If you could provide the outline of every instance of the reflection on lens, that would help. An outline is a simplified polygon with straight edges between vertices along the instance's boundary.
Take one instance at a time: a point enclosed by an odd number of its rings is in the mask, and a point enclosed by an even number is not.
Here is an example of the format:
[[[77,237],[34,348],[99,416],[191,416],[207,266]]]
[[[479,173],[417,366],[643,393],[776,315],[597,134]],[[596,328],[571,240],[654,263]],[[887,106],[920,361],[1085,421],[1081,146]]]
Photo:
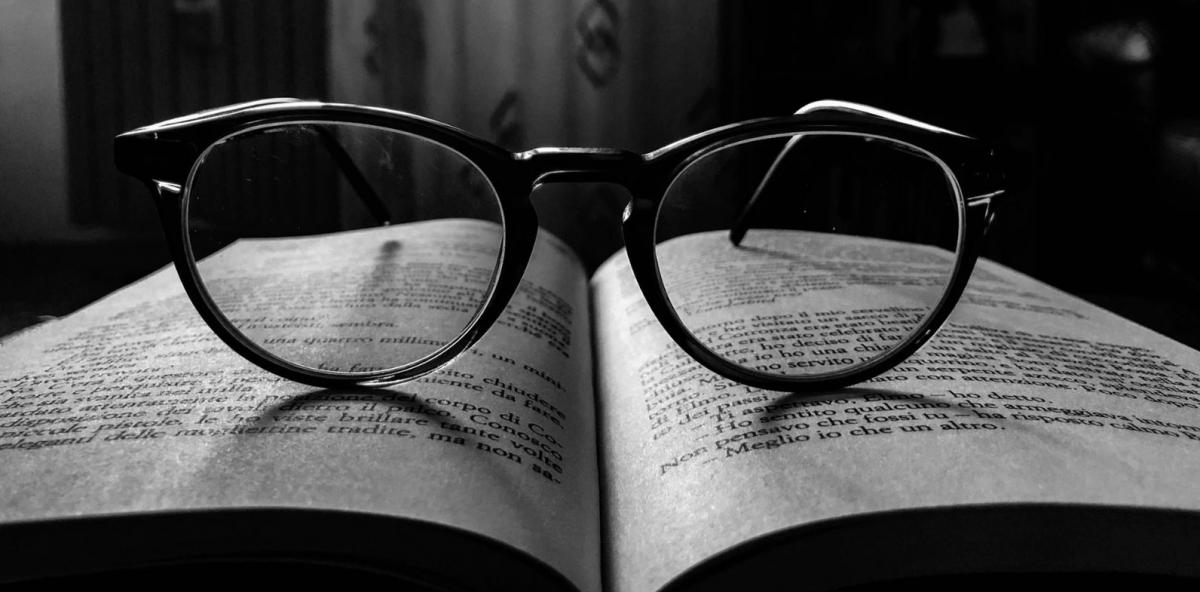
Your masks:
[[[305,368],[358,375],[399,368],[434,353],[461,334],[486,301],[497,268],[502,239],[500,209],[493,188],[480,171],[463,156],[441,144],[396,131],[353,124],[291,123],[246,130],[212,145],[193,169],[185,199],[187,236],[201,284],[220,313],[244,338],[277,358]]]
[[[745,368],[780,376],[819,376],[846,372],[870,363],[906,342],[922,326],[946,292],[956,259],[961,211],[957,186],[942,164],[926,152],[895,141],[859,135],[826,133],[782,136],[739,143],[702,154],[684,166],[665,194],[656,225],[656,255],[663,286],[675,312],[689,332],[712,352]]]

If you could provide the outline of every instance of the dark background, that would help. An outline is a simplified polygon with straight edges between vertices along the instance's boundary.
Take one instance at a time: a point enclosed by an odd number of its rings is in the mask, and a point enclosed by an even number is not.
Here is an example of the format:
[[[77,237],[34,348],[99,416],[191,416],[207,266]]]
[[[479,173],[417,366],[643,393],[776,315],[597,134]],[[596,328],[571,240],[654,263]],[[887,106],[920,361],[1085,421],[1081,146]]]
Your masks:
[[[872,104],[1016,148],[1033,181],[1026,191],[1005,199],[984,254],[1191,345],[1200,348],[1200,257],[1195,238],[1200,214],[1200,93],[1191,82],[1200,64],[1200,2],[1022,1],[873,2],[837,0],[773,3],[716,1],[702,4],[716,19],[714,81],[686,113],[695,130],[757,116],[787,114],[813,99],[836,98]],[[246,2],[199,0],[127,2],[61,2],[49,19],[58,36],[63,175],[53,196],[39,183],[16,181],[28,166],[13,159],[43,126],[21,127],[8,115],[0,194],[0,335],[66,313],[166,264],[169,258],[145,191],[111,167],[111,137],[126,129],[207,107],[269,96],[335,99],[328,50],[334,11],[323,0]],[[596,85],[610,67],[628,73],[647,66],[632,59],[638,46],[687,61],[689,47],[655,47],[655,32],[637,24],[650,11],[613,0],[581,0],[557,7],[574,42],[592,52],[563,56]],[[620,246],[616,225],[622,200],[600,188],[597,200],[547,209],[542,220],[572,241],[591,267]],[[420,31],[412,35],[406,23],[420,14],[422,2],[362,2],[371,15],[363,31],[375,51],[422,58]],[[0,68],[43,57],[5,41],[31,5],[1,3]],[[530,148],[544,138],[494,115],[488,131],[451,121],[514,149]],[[65,208],[68,232],[22,232],[23,217],[37,216],[43,202]],[[655,3],[653,30],[687,27],[697,2]],[[434,112],[439,105],[421,104],[402,75],[383,76],[388,105]],[[606,143],[575,128],[547,143]],[[638,137],[619,147],[647,151],[672,139]],[[645,74],[633,97],[666,92]],[[464,36],[468,51],[487,53],[492,39]],[[536,97],[524,90],[524,118],[537,119]],[[368,70],[392,72],[372,54],[363,61]],[[654,127],[653,114],[643,114],[628,125]],[[0,83],[14,89],[22,80],[10,78]]]

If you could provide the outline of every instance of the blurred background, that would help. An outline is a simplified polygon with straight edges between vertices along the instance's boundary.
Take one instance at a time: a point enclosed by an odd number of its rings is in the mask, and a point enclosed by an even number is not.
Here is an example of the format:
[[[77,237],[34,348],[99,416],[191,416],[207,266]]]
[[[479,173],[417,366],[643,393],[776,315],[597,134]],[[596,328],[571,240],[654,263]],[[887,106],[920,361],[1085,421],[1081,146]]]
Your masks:
[[[263,97],[290,96],[385,106],[425,114],[517,151],[541,145],[597,145],[647,151],[709,127],[753,117],[788,114],[811,100],[834,98],[867,103],[1017,148],[1034,181],[1027,190],[1004,201],[984,255],[1200,348],[1200,91],[1191,81],[1200,65],[1200,1],[944,0],[909,1],[817,0],[798,2],[579,0],[187,0],[51,1],[0,0],[0,335],[65,314],[166,264],[170,259],[145,188],[114,170],[112,136],[131,128],[204,108]],[[620,247],[619,220],[626,195],[611,186],[583,185],[550,187],[534,196],[543,225],[571,242],[590,268]]]

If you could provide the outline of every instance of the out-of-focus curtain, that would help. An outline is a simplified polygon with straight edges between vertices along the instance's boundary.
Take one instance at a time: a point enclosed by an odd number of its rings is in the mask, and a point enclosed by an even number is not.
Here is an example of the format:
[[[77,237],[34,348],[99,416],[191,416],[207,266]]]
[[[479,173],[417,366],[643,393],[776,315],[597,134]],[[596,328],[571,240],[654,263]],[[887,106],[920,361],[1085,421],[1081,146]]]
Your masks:
[[[628,0],[353,0],[333,2],[330,7],[330,93],[335,100],[385,106],[419,113],[449,123],[515,151],[546,145],[568,146],[589,145],[647,151],[718,123],[719,6],[716,1],[635,2]],[[619,246],[618,222],[625,194],[606,186],[546,187],[535,198],[542,225],[570,241],[588,264],[593,266]]]

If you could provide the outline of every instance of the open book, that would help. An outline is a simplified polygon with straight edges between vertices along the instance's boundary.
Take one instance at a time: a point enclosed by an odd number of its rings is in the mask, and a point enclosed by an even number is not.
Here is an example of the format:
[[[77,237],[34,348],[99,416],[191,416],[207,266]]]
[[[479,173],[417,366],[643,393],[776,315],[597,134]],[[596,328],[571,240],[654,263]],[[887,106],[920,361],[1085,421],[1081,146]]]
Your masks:
[[[453,589],[527,587],[591,590],[715,589],[783,581],[821,589],[924,575],[1007,572],[1097,572],[1200,576],[1200,353],[991,262],[982,261],[954,314],[935,339],[894,370],[852,388],[815,396],[762,391],[725,381],[698,366],[675,346],[653,319],[620,252],[589,278],[568,248],[544,232],[522,284],[504,316],[476,346],[440,372],[391,389],[320,390],[281,379],[252,366],[217,340],[194,311],[172,269],[164,269],[70,316],[9,338],[0,349],[0,582],[193,562],[292,561],[335,564]],[[322,239],[242,241],[200,263],[220,273],[222,258],[239,261],[238,272],[276,274],[266,293],[277,299],[312,285],[300,280],[338,269],[339,285],[379,249],[394,249],[388,267],[418,270],[439,295],[401,309],[435,320],[453,286],[478,271],[474,245],[494,238],[495,228],[479,221],[445,220]],[[722,233],[700,233],[663,245],[674,266],[704,265],[724,273],[738,274],[737,254]],[[368,295],[291,318],[291,333],[317,323],[341,328],[327,335],[355,344],[380,332],[337,320],[340,306],[393,306]],[[844,248],[814,241],[808,256],[866,264],[885,252],[892,262],[903,249]],[[742,323],[750,318],[726,288],[719,313]],[[393,344],[418,343],[401,328],[389,334]]]

